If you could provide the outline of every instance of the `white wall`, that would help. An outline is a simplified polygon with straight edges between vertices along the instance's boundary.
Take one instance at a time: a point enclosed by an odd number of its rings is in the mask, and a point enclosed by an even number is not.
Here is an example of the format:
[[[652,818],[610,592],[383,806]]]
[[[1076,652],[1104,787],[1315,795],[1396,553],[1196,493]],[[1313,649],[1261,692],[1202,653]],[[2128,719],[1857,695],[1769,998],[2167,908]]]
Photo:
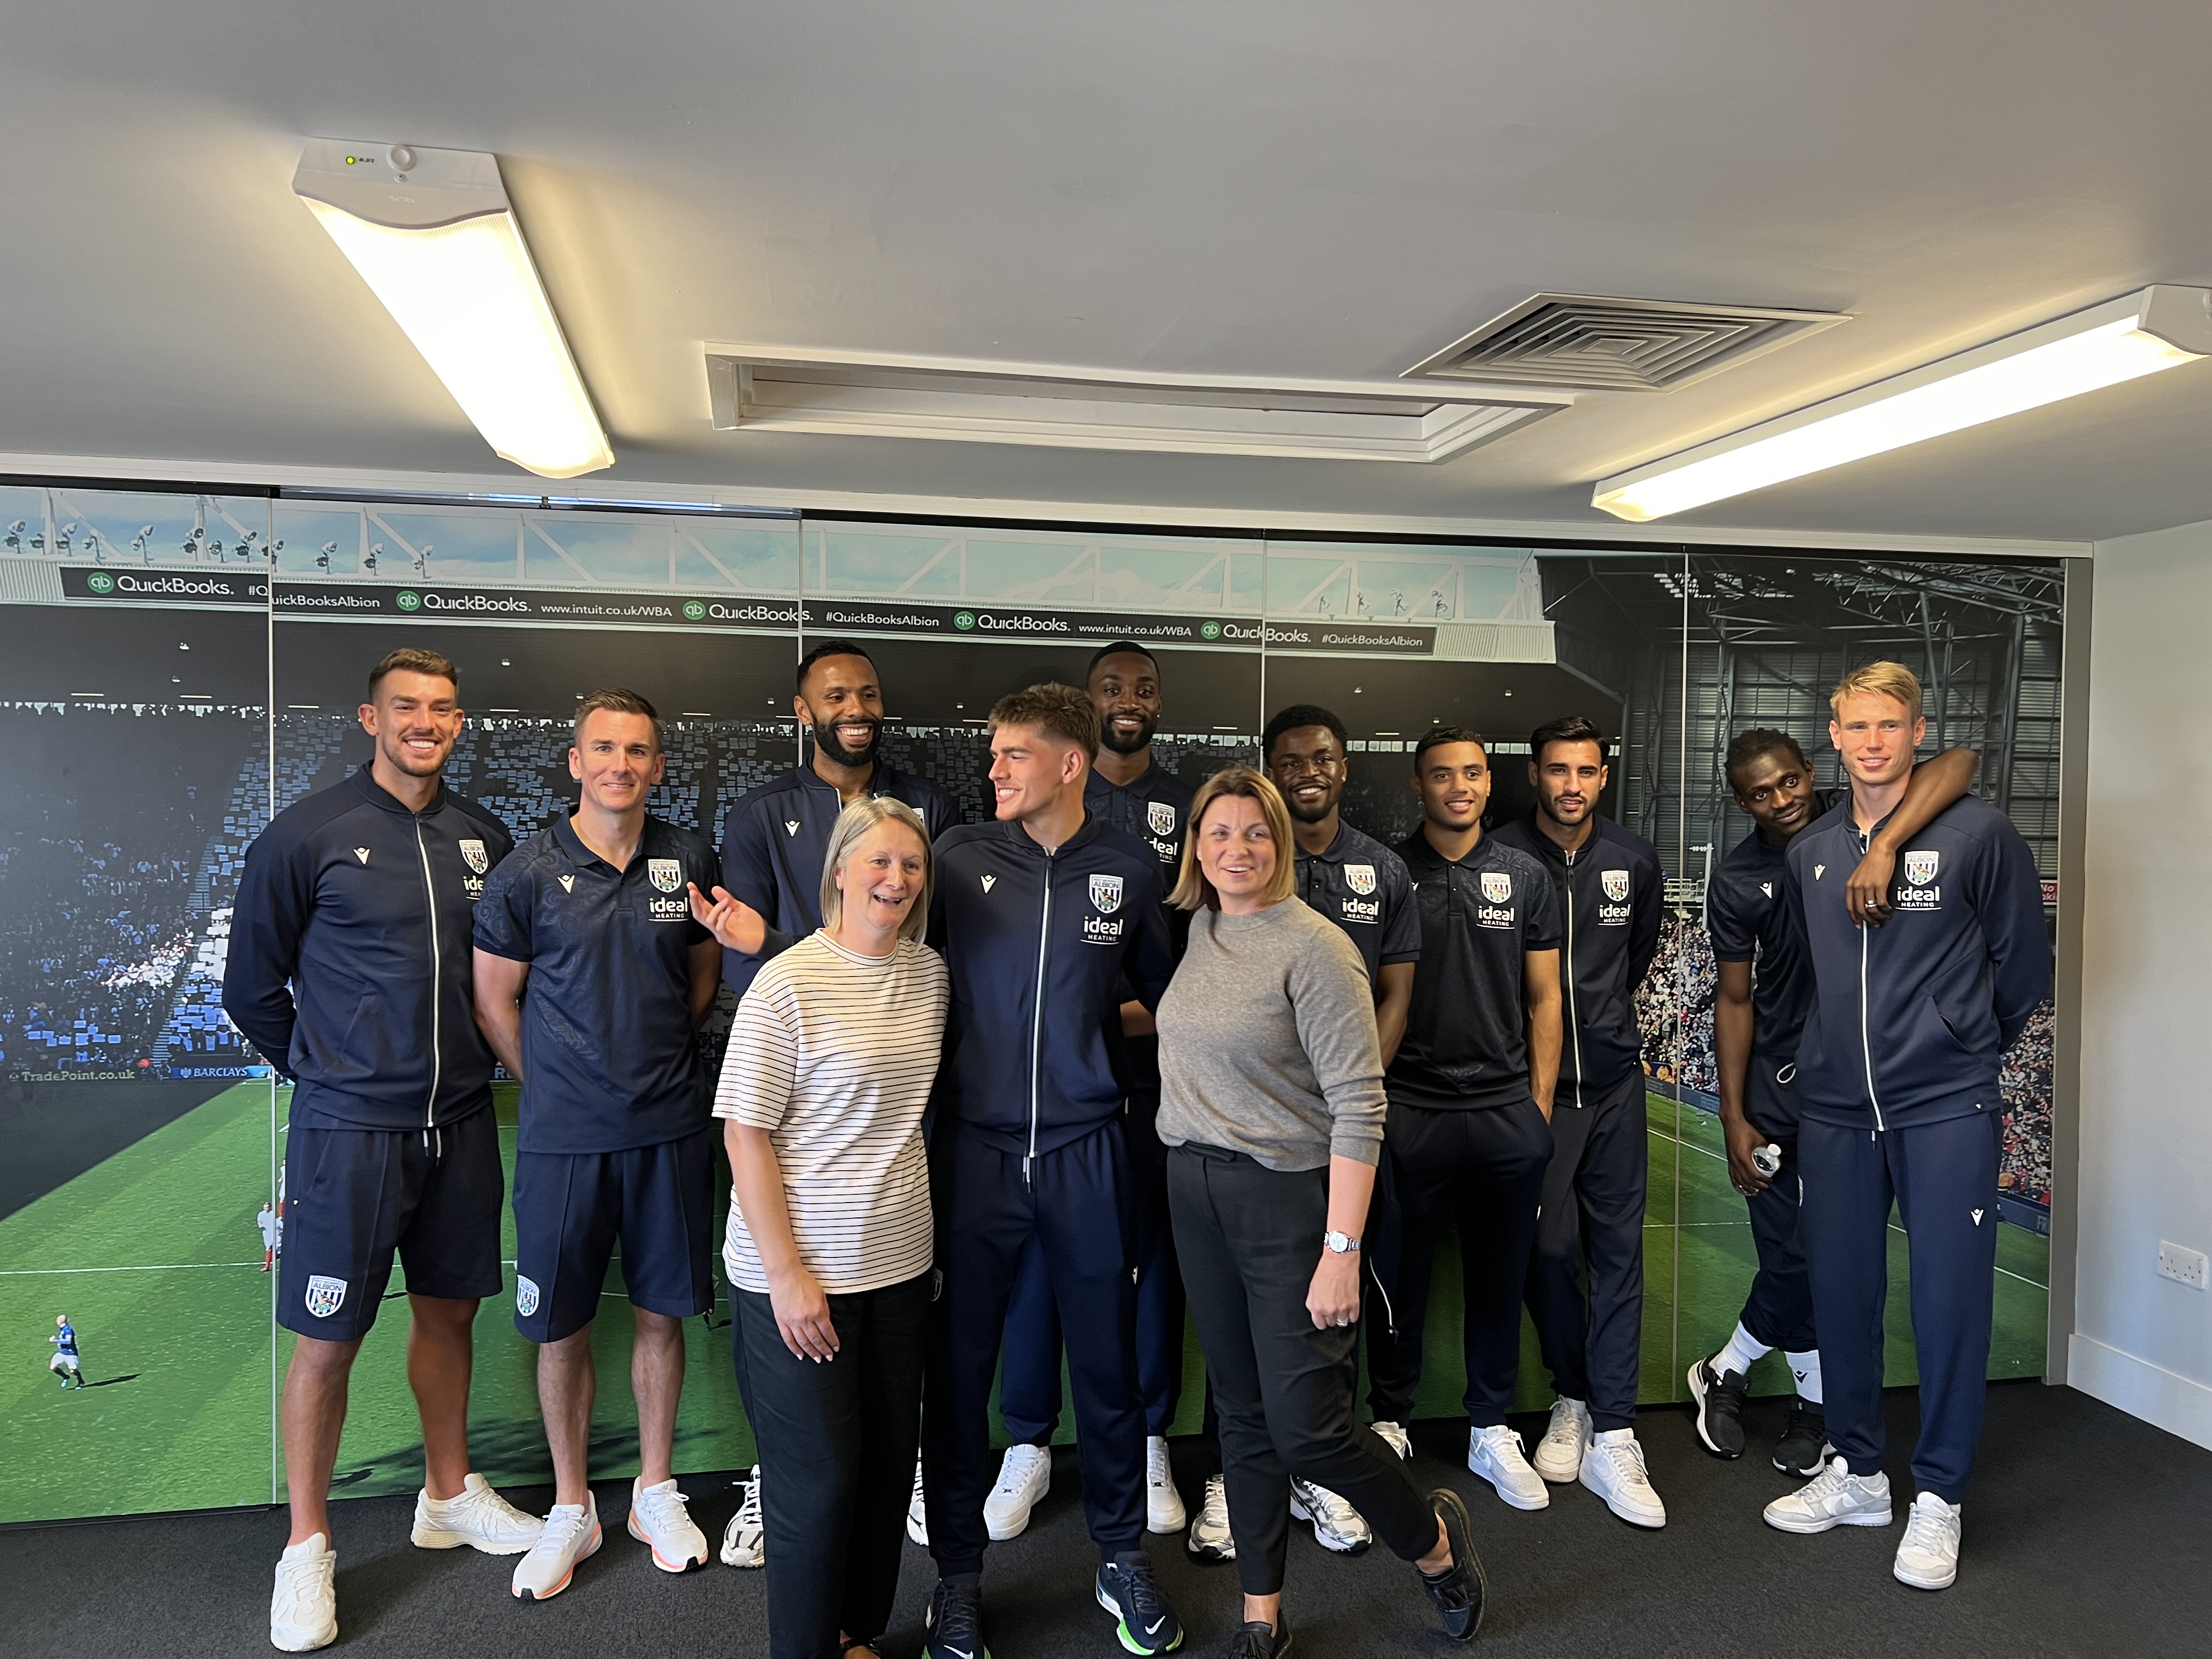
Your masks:
[[[2212,1446],[2212,1295],[2156,1276],[2156,1253],[2161,1238],[2212,1254],[2212,877],[2203,838],[2212,805],[2212,522],[2099,544],[2095,550],[2084,875],[2079,1217],[2075,1328],[2068,1348],[2069,1383],[2200,1444]]]

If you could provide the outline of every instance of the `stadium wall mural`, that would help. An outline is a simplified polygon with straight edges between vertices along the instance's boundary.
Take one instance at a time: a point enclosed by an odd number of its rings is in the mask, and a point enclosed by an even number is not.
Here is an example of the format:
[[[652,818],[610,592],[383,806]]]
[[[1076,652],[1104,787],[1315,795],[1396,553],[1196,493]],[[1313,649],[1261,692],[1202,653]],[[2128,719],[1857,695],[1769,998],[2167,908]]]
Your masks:
[[[222,1014],[219,988],[243,854],[270,815],[368,758],[354,710],[368,665],[400,643],[431,644],[459,662],[469,720],[447,777],[526,836],[568,809],[567,711],[596,685],[630,684],[664,711],[670,764],[653,810],[711,835],[732,802],[802,758],[788,699],[796,658],[833,635],[864,640],[882,672],[891,759],[945,782],[972,817],[987,812],[985,713],[1004,691],[1049,677],[1077,682],[1097,645],[1127,634],[1156,649],[1167,699],[1155,757],[1194,783],[1229,759],[1252,760],[1267,713],[1297,701],[1334,708],[1352,733],[1346,819],[1389,842],[1417,827],[1407,751],[1431,724],[1466,724],[1492,736],[1493,823],[1529,806],[1526,733],[1540,720],[1579,711],[1619,737],[1603,810],[1655,841],[1671,878],[1665,948],[1643,993],[1651,1160],[1644,1397],[1676,1400],[1687,1359],[1726,1335],[1751,1275],[1753,1251],[1711,1109],[1712,959],[1700,925],[1705,877],[1748,825],[1730,801],[1717,758],[1732,731],[1760,723],[1794,732],[1830,781],[1824,690],[1847,661],[1896,655],[1930,684],[1930,740],[1981,750],[1981,791],[2008,810],[2056,876],[2060,570],[2048,565],[1683,555],[890,523],[732,512],[666,514],[0,485],[0,1332],[13,1358],[0,1379],[0,1522],[276,1502],[284,1492],[274,1404],[290,1340],[270,1317],[286,1093]],[[2044,1018],[2012,1056],[1994,1376],[2040,1371],[2048,1268],[2050,1018]],[[399,1302],[363,1346],[337,1475],[341,1495],[413,1491],[422,1476]],[[511,1287],[480,1315],[472,1431],[477,1465],[497,1483],[546,1478],[529,1346],[513,1332]],[[753,1451],[728,1366],[726,1300],[692,1332],[678,1467],[691,1472],[743,1468]],[[618,1265],[599,1324],[605,1474],[635,1455]],[[1455,1248],[1447,1238],[1438,1265],[1420,1412],[1451,1415],[1460,1393]],[[76,1328],[88,1389],[57,1389],[44,1360],[58,1315]],[[1892,1262],[1891,1380],[1913,1377],[1902,1251]],[[1182,1431],[1197,1429],[1201,1362],[1191,1340]],[[1531,1337],[1522,1377],[1527,1405],[1549,1399]],[[511,1158],[514,1091],[501,1085],[499,1112]]]

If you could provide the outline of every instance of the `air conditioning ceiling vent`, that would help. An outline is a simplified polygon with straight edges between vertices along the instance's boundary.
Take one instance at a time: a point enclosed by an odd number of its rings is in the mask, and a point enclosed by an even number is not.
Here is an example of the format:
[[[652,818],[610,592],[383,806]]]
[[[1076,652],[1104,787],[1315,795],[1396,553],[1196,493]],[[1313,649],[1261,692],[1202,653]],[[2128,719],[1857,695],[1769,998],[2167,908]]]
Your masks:
[[[1613,391],[1671,391],[1795,339],[1848,319],[1844,314],[1540,293],[1407,373],[1407,379],[1468,379],[1487,383]]]

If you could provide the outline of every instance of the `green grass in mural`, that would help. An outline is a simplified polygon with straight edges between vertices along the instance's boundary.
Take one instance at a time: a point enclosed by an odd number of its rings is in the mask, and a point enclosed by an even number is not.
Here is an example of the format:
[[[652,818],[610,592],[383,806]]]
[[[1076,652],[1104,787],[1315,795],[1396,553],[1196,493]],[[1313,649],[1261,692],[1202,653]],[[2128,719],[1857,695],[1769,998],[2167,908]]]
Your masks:
[[[269,1502],[283,1490],[273,1432],[273,1390],[292,1339],[274,1328],[253,1218],[269,1187],[273,1106],[265,1084],[229,1090],[0,1223],[0,1325],[11,1358],[0,1382],[7,1456],[0,1462],[0,1522]],[[1725,1340],[1753,1272],[1753,1251],[1741,1200],[1728,1185],[1717,1122],[1688,1109],[1652,1097],[1643,1391],[1646,1401],[1678,1400],[1689,1359]],[[342,1494],[411,1492],[421,1481],[419,1431],[404,1377],[405,1304],[396,1270],[390,1302],[362,1350],[336,1478]],[[486,1303],[479,1317],[471,1429],[476,1465],[497,1484],[542,1483],[548,1473],[534,1391],[534,1349],[513,1332],[511,1292]],[[678,1468],[690,1471],[744,1467],[753,1454],[729,1365],[726,1300],[714,1321],[689,1322],[690,1369],[678,1426]],[[2039,1375],[2044,1354],[2048,1245],[2043,1237],[2008,1226],[2000,1229],[1993,1378]],[[617,1477],[636,1472],[633,1407],[628,1381],[629,1318],[617,1265],[594,1339],[600,1369],[593,1474]],[[1459,1413],[1458,1260],[1449,1240],[1437,1267],[1419,1415],[1448,1417]],[[1889,1380],[1913,1381],[1904,1235],[1893,1231]],[[46,1370],[46,1338],[62,1311],[78,1327],[91,1389],[63,1392]],[[1175,1431],[1195,1432],[1202,1413],[1203,1364],[1194,1337],[1186,1342],[1186,1387]],[[1540,1410],[1551,1398],[1532,1334],[1526,1330],[1519,1404]],[[1753,1375],[1756,1392],[1784,1391],[1778,1358]],[[512,1168],[514,1101],[501,1091],[502,1144]]]

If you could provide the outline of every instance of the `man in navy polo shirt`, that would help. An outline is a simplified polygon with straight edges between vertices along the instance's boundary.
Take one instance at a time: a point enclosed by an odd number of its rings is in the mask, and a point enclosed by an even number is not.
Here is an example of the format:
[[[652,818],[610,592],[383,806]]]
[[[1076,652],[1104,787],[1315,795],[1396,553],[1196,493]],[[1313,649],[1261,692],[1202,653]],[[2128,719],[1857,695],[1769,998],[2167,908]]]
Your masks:
[[[1159,1097],[1156,1038],[1150,1012],[1125,983],[1121,1018],[1127,1101],[1124,1121],[1136,1187],[1137,1372],[1146,1428],[1146,1526],[1152,1533],[1182,1531],[1188,1514],[1174,1480],[1166,1437],[1180,1401],[1186,1316],[1182,1280],[1176,1258],[1165,1190],[1165,1152],[1155,1128]],[[1164,888],[1171,887],[1178,872],[1192,788],[1154,757],[1152,744],[1164,711],[1162,674],[1150,651],[1132,639],[1103,646],[1091,659],[1085,688],[1101,721],[1099,750],[1083,794],[1090,817],[1142,841],[1159,860]],[[1042,1251],[1025,1256],[1008,1306],[999,1407],[1011,1441],[986,1505],[986,1522],[994,1540],[1018,1537],[1048,1487],[1052,1468],[1050,1444],[1061,1410],[1061,1332]],[[1168,921],[1179,955],[1188,917],[1170,909]]]
[[[1136,1202],[1121,1116],[1125,1092],[1108,1048],[1125,980],[1147,1009],[1156,1006],[1174,968],[1158,858],[1152,848],[1088,815],[1083,792],[1098,744],[1098,714],[1083,691],[1048,684],[1001,699],[990,715],[996,823],[956,827],[939,839],[931,938],[946,957],[953,988],[931,1158],[943,1291],[934,1310],[923,1427],[929,1546],[941,1574],[927,1615],[925,1650],[934,1659],[982,1659],[980,1571],[988,1536],[983,1505],[993,1479],[988,1410],[1011,1290],[1024,1254],[1042,1253],[1062,1319],[1078,1426],[1085,1509],[1103,1560],[1092,1588],[1131,1651],[1156,1654],[1179,1646],[1183,1634],[1141,1547],[1146,1525],[1146,1434],[1135,1370],[1131,1237]]]
[[[1557,1395],[1549,1425],[1532,1462],[1538,1474],[1558,1485],[1579,1480],[1624,1520],[1650,1528],[1666,1522],[1633,1429],[1640,1372],[1648,1144],[1641,1041],[1632,999],[1657,952],[1662,883],[1656,852],[1644,838],[1599,817],[1598,803],[1610,776],[1600,728],[1579,715],[1540,725],[1532,734],[1529,777],[1538,799],[1529,815],[1498,826],[1493,839],[1534,856],[1553,879],[1562,909],[1565,1025],[1552,1123],[1555,1149],[1547,1172],[1527,1297]]]
[[[1884,1310],[1893,1205],[1908,1235],[1913,1332],[1920,1377],[1920,1435],[1911,1462],[1916,1494],[1893,1563],[1894,1577],[1916,1589],[1940,1590],[1955,1581],[1961,1537],[1960,1508],[1981,1433],[1991,1326],[2002,1108],[2001,1060],[2051,987],[2052,961],[2038,872],[2024,838],[1997,809],[1971,795],[1948,806],[1901,848],[1890,921],[1877,930],[1856,926],[1835,899],[1842,884],[1905,798],[1924,728],[1918,679],[1899,664],[1881,661],[1849,672],[1832,693],[1830,734],[1851,781],[1851,801],[1794,839],[1786,854],[1783,904],[1808,955],[1815,990],[1797,1053],[1803,1191],[1801,1220],[1820,1344],[1828,1434],[1838,1455],[1806,1487],[1767,1506],[1768,1523],[1796,1534],[1891,1522],[1891,1496],[1883,1463]]]
[[[792,709],[812,740],[811,761],[786,775],[746,793],[728,811],[721,829],[721,881],[729,896],[761,917],[764,943],[754,951],[725,951],[724,978],[740,998],[763,962],[820,927],[819,888],[830,831],[844,806],[869,795],[894,798],[915,809],[933,838],[961,818],[954,798],[937,782],[894,768],[880,756],[884,698],[875,667],[860,645],[831,639],[807,651],[798,668]]]
[[[719,949],[690,911],[689,888],[714,882],[717,866],[708,842],[646,812],[646,794],[665,770],[654,708],[634,691],[598,690],[579,702],[568,767],[580,785],[578,809],[519,848],[493,872],[475,918],[477,1017],[495,1053],[522,1084],[514,1200],[517,1242],[516,1328],[540,1346],[538,1385],[556,1476],[556,1501],[538,1542],[516,1567],[516,1596],[542,1601],[566,1589],[576,1563],[598,1550],[602,1538],[586,1467],[595,1375],[589,1342],[614,1245],[621,1240],[623,1285],[634,1318],[632,1383],[638,1409],[641,1475],[634,1481],[628,1526],[663,1571],[680,1573],[706,1564],[707,1542],[688,1516],[671,1467],[673,1428],[685,1364],[684,1321],[712,1307],[713,1132],[696,1031],[716,995]]]
[[[421,1418],[426,1468],[411,1534],[417,1546],[513,1554],[530,1548],[541,1523],[504,1504],[470,1468],[465,1424],[478,1299],[501,1292],[500,1214],[503,1181],[490,1085],[493,1058],[474,1024],[468,937],[483,876],[513,846],[503,824],[486,809],[447,791],[440,775],[463,726],[455,665],[438,653],[408,647],[388,654],[372,671],[359,720],[375,744],[370,764],[280,812],[249,849],[234,915],[223,990],[225,1012],[292,1088],[285,1160],[287,1237],[279,1267],[276,1322],[297,1335],[281,1411],[292,1524],[272,1595],[270,1640],[281,1650],[318,1649],[337,1635],[327,1492],[344,1419],[350,1367],[377,1314],[396,1251],[404,1267],[410,1314],[406,1370]]]
[[[1810,766],[1795,739],[1778,730],[1753,727],[1730,741],[1725,763],[1736,802],[1755,826],[1714,871],[1706,901],[1707,924],[1719,969],[1714,1035],[1720,1112],[1731,1182],[1746,1200],[1759,1266],[1735,1330],[1719,1352],[1696,1358],[1687,1373],[1697,1435],[1709,1452],[1733,1460],[1746,1446],[1741,1418],[1753,1364],[1776,1348],[1784,1351],[1798,1392],[1771,1459],[1776,1469],[1803,1478],[1819,1474],[1832,1449],[1826,1440],[1823,1379],[1800,1227],[1799,1109],[1795,1084],[1796,1050],[1814,991],[1809,964],[1782,907],[1786,850],[1791,840],[1848,799],[1848,792],[1817,790]],[[1856,924],[1878,925],[1890,915],[1887,897],[1899,847],[1970,788],[1978,757],[1970,749],[1954,749],[1914,769],[1903,800],[1871,843],[1840,901]]]
[[[1562,1034],[1559,904],[1548,873],[1533,857],[1482,832],[1492,781],[1486,744],[1472,730],[1441,726],[1423,736],[1414,752],[1412,784],[1423,806],[1423,826],[1398,847],[1414,885],[1422,944],[1405,1037],[1386,1076],[1389,1110],[1385,1149],[1401,1223],[1401,1262],[1390,1284],[1394,1304],[1370,1338],[1370,1374],[1378,1433],[1401,1448],[1419,1377],[1438,1217],[1449,1212],[1456,1223],[1463,1267],[1465,1397],[1470,1427],[1467,1465],[1515,1509],[1545,1509],[1549,1493],[1506,1420],[1517,1381],[1522,1300],[1553,1144],[1553,1103]]]

